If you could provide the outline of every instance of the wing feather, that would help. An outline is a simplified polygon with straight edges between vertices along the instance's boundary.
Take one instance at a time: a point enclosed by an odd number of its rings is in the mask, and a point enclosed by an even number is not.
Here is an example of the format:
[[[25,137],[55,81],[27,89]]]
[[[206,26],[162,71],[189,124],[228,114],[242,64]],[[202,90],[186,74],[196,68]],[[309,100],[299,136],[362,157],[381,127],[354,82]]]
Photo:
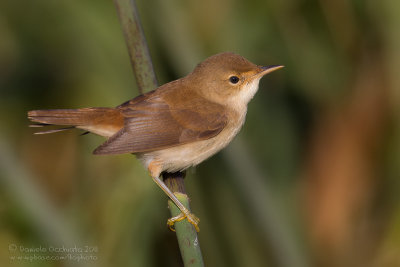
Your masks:
[[[202,98],[188,99],[188,101],[182,100],[178,106],[170,103],[171,99],[161,97],[160,95],[148,94],[147,97],[140,96],[141,99],[134,99],[119,106],[121,112],[125,118],[124,127],[95,150],[93,154],[112,154],[135,153],[152,151],[211,138],[219,134],[223,129],[227,122],[227,117],[222,106]]]

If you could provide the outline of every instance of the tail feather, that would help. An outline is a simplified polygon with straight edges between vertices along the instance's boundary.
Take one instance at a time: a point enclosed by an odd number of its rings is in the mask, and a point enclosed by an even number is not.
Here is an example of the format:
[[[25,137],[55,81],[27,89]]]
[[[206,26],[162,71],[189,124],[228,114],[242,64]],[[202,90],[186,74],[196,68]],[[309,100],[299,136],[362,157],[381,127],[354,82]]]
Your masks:
[[[29,125],[29,127],[34,128],[39,128],[47,126],[51,125],[50,124],[42,123],[37,123]]]
[[[108,136],[117,131],[123,127],[123,117],[117,109],[111,108],[84,108],[80,109],[64,109],[42,110],[34,110],[28,112],[28,119],[39,124],[32,125],[32,127],[38,127],[50,125],[72,126],[59,129],[43,131],[36,134],[41,134],[57,132],[69,129],[74,127],[84,129],[91,132],[99,134],[99,135]]]
[[[28,112],[28,117],[31,121],[36,122],[48,124],[59,125],[72,125],[76,126],[85,125],[90,125],[97,122],[103,118],[104,118],[106,114],[113,113],[114,109],[110,108],[83,108],[81,109],[63,109],[41,110],[34,110]]]
[[[69,126],[71,127],[67,127],[55,129],[47,130],[37,132],[33,133],[37,135],[43,134],[47,134],[59,132],[68,130],[73,129],[76,127],[74,126]]]

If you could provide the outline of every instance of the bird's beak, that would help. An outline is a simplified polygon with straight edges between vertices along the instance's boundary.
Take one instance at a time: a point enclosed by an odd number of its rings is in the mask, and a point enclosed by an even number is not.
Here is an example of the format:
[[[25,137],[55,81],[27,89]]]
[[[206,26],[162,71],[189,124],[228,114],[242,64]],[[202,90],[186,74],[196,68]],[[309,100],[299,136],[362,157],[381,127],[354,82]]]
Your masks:
[[[283,65],[272,65],[268,66],[260,66],[260,70],[259,75],[262,75],[263,76],[276,70],[280,69],[284,67]]]

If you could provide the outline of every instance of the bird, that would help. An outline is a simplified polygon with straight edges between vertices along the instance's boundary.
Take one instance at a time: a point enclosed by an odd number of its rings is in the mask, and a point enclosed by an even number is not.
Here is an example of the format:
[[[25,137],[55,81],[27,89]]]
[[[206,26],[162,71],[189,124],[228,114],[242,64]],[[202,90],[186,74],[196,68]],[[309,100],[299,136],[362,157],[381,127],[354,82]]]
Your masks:
[[[159,177],[164,172],[178,172],[199,164],[227,146],[237,134],[244,124],[247,111],[248,104],[258,90],[260,79],[265,75],[283,67],[282,65],[259,66],[239,55],[231,52],[224,52],[211,56],[200,63],[187,76],[167,83],[151,91],[138,96],[115,107],[97,107],[70,109],[28,110],[28,119],[37,124],[31,126],[38,127],[51,125],[68,126],[64,128],[39,132],[35,134],[47,134],[74,128],[81,129],[107,138],[107,140],[93,151],[94,155],[134,154],[145,166],[153,180],[180,209],[181,214],[168,220],[167,224],[172,229],[175,222],[186,219],[198,230],[199,219],[186,208]]]

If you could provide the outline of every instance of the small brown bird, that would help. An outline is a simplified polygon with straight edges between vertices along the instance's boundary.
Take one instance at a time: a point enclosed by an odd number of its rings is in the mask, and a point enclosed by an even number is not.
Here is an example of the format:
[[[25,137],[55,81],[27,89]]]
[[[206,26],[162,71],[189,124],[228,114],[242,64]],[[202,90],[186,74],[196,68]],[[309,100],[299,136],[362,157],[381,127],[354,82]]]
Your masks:
[[[198,164],[216,153],[228,145],[243,125],[247,109],[247,105],[258,89],[259,81],[264,75],[283,67],[279,65],[269,66],[258,66],[250,62],[241,56],[231,53],[221,53],[208,58],[201,63],[187,76],[163,85],[155,90],[139,96],[114,108],[92,108],[70,109],[36,110],[28,112],[28,118],[34,122],[38,122],[42,125],[67,125],[109,138],[107,141],[94,150],[93,154],[102,155],[132,153],[147,167],[152,178],[168,196],[181,210],[181,216],[169,219],[168,224],[171,228],[175,222],[185,218],[195,226],[197,231],[199,219],[186,208],[180,202],[159,177],[162,172],[172,172],[181,171]],[[39,133],[50,133],[65,129],[45,131]]]

